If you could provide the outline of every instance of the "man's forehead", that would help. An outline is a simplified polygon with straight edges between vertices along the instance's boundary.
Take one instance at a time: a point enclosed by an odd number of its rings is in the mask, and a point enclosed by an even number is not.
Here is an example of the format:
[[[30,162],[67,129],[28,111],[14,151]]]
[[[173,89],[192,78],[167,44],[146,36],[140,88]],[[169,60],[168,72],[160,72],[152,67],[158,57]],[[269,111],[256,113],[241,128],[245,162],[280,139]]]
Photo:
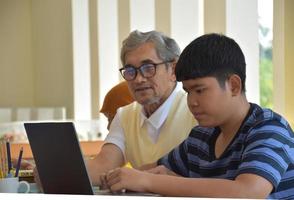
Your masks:
[[[145,63],[149,61],[158,61],[160,60],[157,54],[155,47],[153,43],[144,43],[135,49],[128,52],[125,56],[125,63],[128,64],[138,64]]]

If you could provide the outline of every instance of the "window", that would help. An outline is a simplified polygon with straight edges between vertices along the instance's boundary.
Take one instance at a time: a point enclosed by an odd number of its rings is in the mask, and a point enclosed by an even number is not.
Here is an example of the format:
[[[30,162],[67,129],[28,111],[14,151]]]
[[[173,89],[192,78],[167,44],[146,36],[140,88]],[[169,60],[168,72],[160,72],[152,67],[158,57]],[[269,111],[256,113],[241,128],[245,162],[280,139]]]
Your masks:
[[[262,107],[273,108],[273,74],[272,51],[273,29],[273,0],[258,0],[258,4],[259,26],[259,45],[260,67],[259,73],[260,79],[260,104]]]

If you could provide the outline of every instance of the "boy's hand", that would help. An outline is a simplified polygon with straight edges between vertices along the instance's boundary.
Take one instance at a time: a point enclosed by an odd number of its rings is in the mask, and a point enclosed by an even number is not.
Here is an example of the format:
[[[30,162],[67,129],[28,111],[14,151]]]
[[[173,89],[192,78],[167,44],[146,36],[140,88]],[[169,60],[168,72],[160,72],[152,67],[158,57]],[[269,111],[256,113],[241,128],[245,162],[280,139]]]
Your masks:
[[[168,175],[178,176],[177,174],[167,168],[163,165],[160,165],[151,169],[145,171],[147,172],[155,174],[159,174]]]

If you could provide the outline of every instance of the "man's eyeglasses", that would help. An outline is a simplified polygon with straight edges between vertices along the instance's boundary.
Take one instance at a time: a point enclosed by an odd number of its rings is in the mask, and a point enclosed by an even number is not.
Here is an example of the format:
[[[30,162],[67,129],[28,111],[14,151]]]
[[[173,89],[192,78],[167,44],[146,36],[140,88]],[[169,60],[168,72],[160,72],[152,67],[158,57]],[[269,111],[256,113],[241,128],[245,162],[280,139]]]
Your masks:
[[[156,73],[156,67],[159,65],[168,63],[173,61],[163,61],[165,62],[157,63],[149,63],[143,64],[137,68],[131,65],[127,65],[119,70],[124,79],[128,81],[134,80],[136,78],[138,71],[140,72],[141,76],[143,76],[145,78],[149,78],[153,77]]]

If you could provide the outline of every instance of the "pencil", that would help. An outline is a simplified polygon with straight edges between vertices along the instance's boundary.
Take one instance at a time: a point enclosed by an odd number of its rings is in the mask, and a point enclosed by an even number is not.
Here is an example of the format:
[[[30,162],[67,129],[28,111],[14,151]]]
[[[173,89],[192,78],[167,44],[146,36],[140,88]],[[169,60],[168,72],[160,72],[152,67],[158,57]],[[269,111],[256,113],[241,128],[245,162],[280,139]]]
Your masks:
[[[9,139],[6,143],[6,151],[7,155],[8,169],[8,173],[10,173],[12,168],[11,155],[10,148],[10,144]]]
[[[23,147],[21,147],[19,154],[19,155],[18,159],[15,173],[15,177],[18,177],[19,169],[20,171],[21,162],[23,151]]]

